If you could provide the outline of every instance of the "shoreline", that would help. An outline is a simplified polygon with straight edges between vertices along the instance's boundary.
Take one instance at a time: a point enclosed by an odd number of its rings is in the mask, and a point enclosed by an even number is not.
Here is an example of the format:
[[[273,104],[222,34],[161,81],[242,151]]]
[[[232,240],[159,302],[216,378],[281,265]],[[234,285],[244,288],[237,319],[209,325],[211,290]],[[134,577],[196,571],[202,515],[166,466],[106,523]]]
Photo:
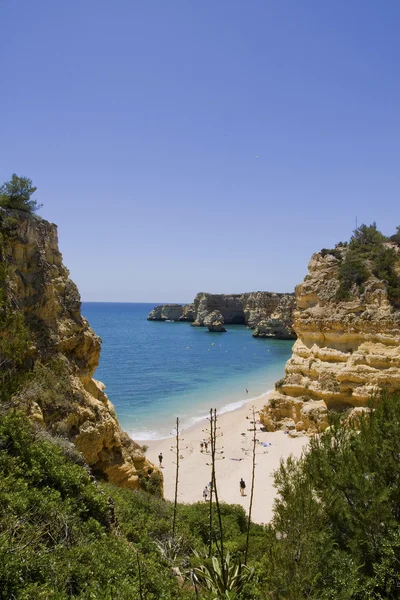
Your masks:
[[[223,502],[242,505],[248,514],[250,494],[252,463],[252,448],[251,413],[253,405],[258,412],[265,405],[271,392],[268,391],[246,402],[237,408],[221,414],[217,411],[219,434],[217,441],[217,451],[221,452],[216,462],[216,474],[219,498]],[[266,523],[271,520],[274,499],[276,495],[272,474],[279,466],[281,458],[285,459],[291,455],[299,457],[308,443],[308,437],[291,438],[282,431],[274,432],[262,432],[257,423],[257,435],[255,485],[252,514],[252,520],[257,523]],[[181,431],[178,500],[182,503],[191,503],[203,500],[202,491],[211,479],[210,452],[200,452],[200,441],[207,438],[207,421],[205,417],[200,421],[187,427]],[[164,498],[173,501],[174,495],[176,466],[173,448],[175,444],[174,436],[163,439],[139,440],[148,446],[145,457],[158,466],[158,456],[161,451],[163,455],[162,471],[164,476]],[[248,496],[240,496],[239,481],[242,476],[246,483]]]

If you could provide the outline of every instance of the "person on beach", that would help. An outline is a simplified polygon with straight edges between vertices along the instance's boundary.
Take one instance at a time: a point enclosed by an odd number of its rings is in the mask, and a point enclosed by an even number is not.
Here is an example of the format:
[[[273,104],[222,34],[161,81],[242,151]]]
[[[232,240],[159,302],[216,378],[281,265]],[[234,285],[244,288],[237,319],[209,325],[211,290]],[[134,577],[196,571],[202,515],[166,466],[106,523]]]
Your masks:
[[[200,443],[200,451],[203,452],[204,442],[204,441],[203,439]]]
[[[246,394],[248,394],[248,389],[246,387]]]
[[[163,458],[162,452],[160,452],[159,456],[158,454],[159,463],[159,467],[162,468],[162,464]]]
[[[205,440],[204,443],[205,452],[208,452],[208,441]]]
[[[241,496],[245,496],[245,492],[246,486],[245,482],[242,477],[240,480],[240,490]]]
[[[209,489],[208,491],[208,486],[205,486],[203,492],[203,497],[206,502],[208,499]]]

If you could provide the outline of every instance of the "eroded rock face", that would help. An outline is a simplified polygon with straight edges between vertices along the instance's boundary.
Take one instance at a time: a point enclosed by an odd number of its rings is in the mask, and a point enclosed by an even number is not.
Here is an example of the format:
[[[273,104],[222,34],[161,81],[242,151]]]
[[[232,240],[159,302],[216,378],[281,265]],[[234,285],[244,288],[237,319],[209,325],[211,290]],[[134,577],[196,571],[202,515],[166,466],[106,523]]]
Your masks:
[[[207,315],[204,320],[204,324],[210,332],[227,332],[224,326],[224,319],[222,315],[219,311],[214,311]]]
[[[296,336],[293,327],[293,314],[295,307],[295,296],[285,295],[281,297],[277,306],[272,313],[269,318],[260,320],[255,327],[253,334],[253,337],[271,337],[281,339],[294,339]]]
[[[148,317],[148,320],[164,321],[169,320],[177,321],[181,319],[183,315],[184,307],[183,305],[175,304],[167,304],[165,305],[156,306],[151,312]]]
[[[29,359],[31,370],[39,360],[44,364],[57,363],[62,370],[65,386],[65,398],[60,407],[50,404],[39,403],[41,389],[23,389],[14,401],[33,419],[45,426],[52,433],[68,437],[82,453],[86,461],[97,474],[120,486],[136,489],[140,487],[140,478],[148,478],[151,473],[158,471],[145,457],[138,444],[131,440],[121,429],[113,407],[104,391],[104,385],[92,379],[100,357],[101,340],[93,331],[80,311],[80,297],[77,287],[69,278],[69,273],[62,261],[62,256],[58,248],[57,227],[41,218],[18,211],[6,211],[0,208],[0,220],[5,239],[2,250],[3,260],[8,270],[8,297],[15,311],[22,312],[32,335]],[[5,232],[5,218],[12,218],[13,224],[10,231]]]
[[[184,305],[176,304],[166,304],[157,306],[151,311],[146,320],[159,321],[186,321],[191,322],[195,320],[195,313],[193,304]]]
[[[207,326],[205,321],[209,315],[217,310],[222,316],[225,324],[244,324],[251,328],[256,328],[253,335],[257,337],[272,337],[282,339],[294,339],[295,335],[292,325],[293,321],[294,295],[290,294],[280,294],[268,292],[256,292],[241,294],[220,294],[198,293],[192,304],[184,305],[182,315],[175,319],[165,316],[173,305],[156,306],[147,318],[151,320],[164,320],[169,319],[192,322],[193,326]]]
[[[338,301],[340,256],[317,253],[312,256],[309,266],[309,273],[295,291],[298,309],[294,312],[294,329],[298,337],[293,347],[293,353],[286,365],[286,376],[276,384],[276,390],[263,412],[264,424],[271,429],[281,428],[283,417],[290,416],[295,422],[297,428],[318,431],[327,426],[327,411],[331,409],[340,411],[366,406],[372,393],[383,387],[390,391],[400,390],[400,311],[389,301],[386,283],[371,275],[361,290],[354,286],[348,299]],[[347,248],[341,247],[339,251],[344,255]]]

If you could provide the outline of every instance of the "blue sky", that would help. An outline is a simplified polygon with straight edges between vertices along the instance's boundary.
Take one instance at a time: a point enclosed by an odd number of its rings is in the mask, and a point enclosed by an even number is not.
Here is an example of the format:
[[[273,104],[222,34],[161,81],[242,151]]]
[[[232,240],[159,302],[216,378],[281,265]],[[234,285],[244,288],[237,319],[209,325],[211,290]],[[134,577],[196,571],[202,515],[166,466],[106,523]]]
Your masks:
[[[63,3],[52,0],[0,0],[0,65],[3,83],[0,98],[0,180],[8,179],[13,172],[31,177],[38,188],[37,196],[44,205],[40,215],[58,224],[60,249],[84,300],[113,301],[190,301],[196,292],[290,291],[304,278],[311,253],[348,238],[357,223],[376,221],[385,234],[393,233],[400,220],[399,208],[400,107],[400,1],[338,0],[329,3],[318,0],[220,0],[216,1],[172,0],[72,0]]]

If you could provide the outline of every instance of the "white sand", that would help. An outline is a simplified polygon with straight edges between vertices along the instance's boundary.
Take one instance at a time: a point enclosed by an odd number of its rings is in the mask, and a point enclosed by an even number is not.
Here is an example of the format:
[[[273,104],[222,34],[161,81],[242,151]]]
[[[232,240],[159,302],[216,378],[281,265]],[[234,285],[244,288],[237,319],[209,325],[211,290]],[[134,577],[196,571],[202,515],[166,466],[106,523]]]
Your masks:
[[[220,500],[225,502],[241,504],[247,512],[249,507],[252,465],[252,431],[248,431],[252,426],[252,405],[259,411],[265,404],[269,396],[265,394],[231,412],[225,413],[218,417],[219,435],[216,449],[223,452],[218,458],[216,465],[217,488]],[[257,424],[257,440],[262,443],[257,444],[256,453],[256,469],[252,521],[265,524],[271,520],[273,503],[276,492],[274,487],[272,474],[279,466],[280,458],[286,458],[291,454],[299,458],[308,441],[308,437],[291,438],[282,431],[271,433],[261,431]],[[211,479],[210,454],[210,446],[207,453],[200,451],[200,440],[208,438],[207,429],[210,423],[205,420],[183,431],[181,436],[178,501],[188,503],[203,500],[202,491]],[[163,452],[164,495],[167,500],[174,500],[176,463],[174,445],[176,440],[172,437],[165,440],[156,440],[144,441],[149,447],[146,455],[154,464],[158,465],[158,453]],[[241,476],[246,481],[246,497],[240,497],[239,483]],[[271,446],[265,447],[261,444],[269,442]]]

